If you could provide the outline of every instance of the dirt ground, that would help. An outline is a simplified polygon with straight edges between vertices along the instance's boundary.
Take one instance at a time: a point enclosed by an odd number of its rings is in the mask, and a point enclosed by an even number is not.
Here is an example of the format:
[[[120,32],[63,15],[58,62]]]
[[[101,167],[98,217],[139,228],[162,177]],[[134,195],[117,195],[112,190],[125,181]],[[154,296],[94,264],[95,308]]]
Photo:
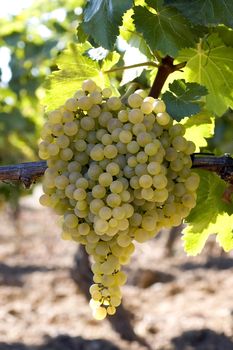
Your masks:
[[[93,320],[87,301],[70,275],[77,247],[75,243],[62,241],[60,237],[60,230],[57,218],[51,211],[40,207],[35,196],[22,201],[21,212],[18,221],[14,221],[8,211],[2,212],[0,218],[0,350],[142,350],[146,349],[161,350],[233,350],[233,254],[223,255],[214,243],[209,244],[201,256],[194,258],[185,256],[182,249],[182,242],[179,238],[175,244],[172,257],[165,257],[165,244],[166,234],[143,245],[138,245],[130,265],[127,269],[129,276],[127,284],[123,289],[125,308],[130,311],[131,320],[135,333],[148,344],[138,341],[130,342],[122,339],[118,333],[114,331],[108,321],[97,321]]]

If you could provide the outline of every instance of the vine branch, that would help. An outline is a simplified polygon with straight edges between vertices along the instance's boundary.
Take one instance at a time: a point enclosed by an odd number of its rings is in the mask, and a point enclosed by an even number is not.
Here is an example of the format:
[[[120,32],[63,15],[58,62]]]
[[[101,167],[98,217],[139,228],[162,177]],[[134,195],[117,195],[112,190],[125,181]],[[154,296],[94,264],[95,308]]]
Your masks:
[[[13,165],[0,166],[0,181],[6,181],[15,182],[15,181],[23,183],[26,188],[28,188],[40,178],[44,173],[47,167],[46,161],[39,161],[37,162],[30,162]],[[233,186],[233,158],[228,155],[218,156],[207,155],[203,156],[197,153],[192,155],[192,168],[196,168],[211,171],[216,173],[224,180]]]
[[[168,55],[163,58],[162,59],[160,65],[159,63],[158,71],[156,75],[155,79],[150,91],[149,96],[156,98],[158,98],[161,92],[163,86],[166,80],[170,74],[176,71],[179,71],[186,66],[186,62],[182,62],[178,64],[174,65],[173,62],[174,62],[174,58]]]
[[[32,185],[31,184],[36,182],[38,178],[42,176],[44,173],[47,167],[47,165],[45,161],[40,161],[36,162],[30,162],[13,165],[0,166],[0,181],[21,182],[27,188],[28,188]]]

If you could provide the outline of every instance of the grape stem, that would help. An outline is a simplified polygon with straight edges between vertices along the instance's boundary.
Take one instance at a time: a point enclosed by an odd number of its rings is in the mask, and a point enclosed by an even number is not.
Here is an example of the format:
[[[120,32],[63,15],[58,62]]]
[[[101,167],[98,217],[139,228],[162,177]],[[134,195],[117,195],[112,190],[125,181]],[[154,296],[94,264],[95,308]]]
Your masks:
[[[163,58],[162,58],[161,62],[158,67],[158,71],[156,75],[155,79],[150,91],[149,96],[156,98],[158,98],[160,94],[164,84],[166,80],[170,74],[176,71],[180,71],[185,67],[186,63],[187,62],[182,62],[178,64],[174,65],[173,62],[174,62],[174,58],[168,55]]]
[[[116,67],[106,71],[103,72],[105,73],[110,73],[118,71],[140,67],[146,66],[159,67],[159,66],[156,62],[150,61],[146,62],[144,62],[140,63],[127,66]]]
[[[0,166],[0,181],[9,182],[21,182],[27,189],[40,178],[44,173],[47,167],[46,161],[39,161],[37,162],[32,162],[22,163],[14,165],[10,165]],[[218,174],[221,178],[231,185],[233,185],[233,158],[226,154],[222,156],[216,156],[210,155],[202,156],[202,154],[195,153],[191,156],[192,158],[192,168],[196,168],[214,172]]]

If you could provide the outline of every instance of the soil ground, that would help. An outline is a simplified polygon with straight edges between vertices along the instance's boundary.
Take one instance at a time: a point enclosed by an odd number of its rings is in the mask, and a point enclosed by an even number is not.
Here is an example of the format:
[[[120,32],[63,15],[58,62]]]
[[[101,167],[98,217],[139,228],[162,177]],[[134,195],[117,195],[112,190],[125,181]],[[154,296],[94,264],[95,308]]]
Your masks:
[[[131,321],[137,335],[146,341],[148,347],[136,341],[132,342],[122,340],[107,320],[101,322],[93,320],[89,307],[79,288],[72,279],[71,272],[77,247],[75,243],[60,240],[60,229],[57,218],[51,211],[38,206],[36,196],[22,201],[20,214],[16,223],[8,211],[3,211],[0,216],[0,350],[142,350],[146,349],[161,350],[233,350],[233,254],[223,254],[213,241],[209,243],[201,255],[195,258],[186,256],[182,248],[182,242],[180,238],[175,242],[172,256],[166,257],[165,243],[166,233],[142,245],[138,245],[131,262],[127,269],[129,277],[127,284],[123,287],[124,307],[131,312]]]

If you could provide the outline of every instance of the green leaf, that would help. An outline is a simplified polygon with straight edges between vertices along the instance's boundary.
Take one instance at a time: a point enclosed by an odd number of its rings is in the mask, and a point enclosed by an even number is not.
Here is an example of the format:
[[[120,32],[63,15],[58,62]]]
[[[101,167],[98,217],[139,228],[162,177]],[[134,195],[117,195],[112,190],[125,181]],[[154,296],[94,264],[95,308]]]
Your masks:
[[[84,10],[84,14],[82,26],[83,30],[92,37],[97,44],[107,49],[112,50],[114,46],[117,36],[119,33],[119,27],[122,22],[122,16],[133,4],[133,0],[119,0],[115,1],[111,0],[97,0],[93,1],[89,1],[86,6]]]
[[[146,0],[146,2],[148,5],[149,6],[153,8],[158,11],[161,10],[161,9],[164,4],[164,0]]]
[[[193,1],[185,0],[165,0],[165,3],[178,9],[186,17],[191,21],[196,24],[207,25],[225,24],[225,25],[233,28],[233,0],[197,0]]]
[[[166,105],[168,113],[176,120],[179,121],[183,118],[181,117],[197,114],[201,110],[199,103],[200,98],[208,93],[206,88],[196,83],[186,83],[184,79],[179,80],[175,80],[173,83],[169,84],[169,91],[165,92],[162,98]]]
[[[111,52],[110,52],[103,61],[102,64],[101,68],[103,72],[111,69],[113,66],[117,64],[120,58],[120,54],[115,51]]]
[[[216,35],[213,35],[208,39],[208,43],[202,42],[198,44],[197,48],[192,48],[184,49],[181,51],[177,60],[179,62],[187,61],[187,63],[183,70],[184,72],[185,80],[191,82],[196,82],[207,87],[209,93],[204,99],[206,103],[206,108],[218,115],[222,115],[228,107],[233,107],[233,48],[225,46]]]
[[[221,39],[226,46],[232,46],[233,44],[233,30],[223,25],[216,27],[215,30],[218,34]]]
[[[127,44],[127,47],[123,57],[125,67],[126,66],[132,65],[134,64],[146,62],[150,60],[152,56],[148,47],[146,43],[142,37],[135,33],[132,33],[132,34]],[[122,78],[121,85],[127,84],[129,82],[133,80],[137,77],[140,76],[145,67],[136,67],[138,68],[133,68],[124,70]]]
[[[105,87],[111,85],[107,75],[101,72],[98,62],[92,60],[86,56],[82,55],[90,48],[90,44],[86,43],[87,44],[70,44],[68,49],[62,52],[60,56],[57,59],[56,63],[59,69],[59,70],[52,73],[48,78],[46,82],[46,95],[43,101],[47,111],[58,107],[64,103],[66,99],[72,96],[81,86],[83,81],[87,79],[92,79],[101,87]]]
[[[202,111],[202,112],[198,114],[191,117],[182,119],[181,122],[185,127],[186,128],[185,137],[186,139],[194,142],[196,146],[196,152],[199,152],[201,147],[206,147],[207,143],[206,138],[210,138],[214,135],[215,121],[215,120],[214,116],[210,113],[206,111]]]
[[[120,37],[127,41],[128,41],[131,36],[134,31],[135,33],[135,26],[133,22],[133,18],[132,17],[134,13],[133,9],[129,9],[123,16],[122,22],[122,26],[120,28]]]
[[[232,205],[225,203],[222,198],[224,192],[226,188],[226,183],[214,174],[203,170],[199,172],[201,179],[197,194],[197,203],[195,208],[193,208],[187,219],[188,225],[183,232],[184,248],[188,255],[196,255],[201,252],[210,234],[217,234],[217,240],[220,245],[226,251],[233,249],[233,222]]]
[[[163,7],[158,13],[153,13],[144,7],[139,6],[135,8],[135,13],[133,17],[137,31],[142,33],[147,43],[152,51],[159,50],[163,52],[163,54],[167,54],[175,57],[181,48],[193,46],[193,45],[197,39],[195,34],[192,30],[187,20],[174,8],[168,7]]]

